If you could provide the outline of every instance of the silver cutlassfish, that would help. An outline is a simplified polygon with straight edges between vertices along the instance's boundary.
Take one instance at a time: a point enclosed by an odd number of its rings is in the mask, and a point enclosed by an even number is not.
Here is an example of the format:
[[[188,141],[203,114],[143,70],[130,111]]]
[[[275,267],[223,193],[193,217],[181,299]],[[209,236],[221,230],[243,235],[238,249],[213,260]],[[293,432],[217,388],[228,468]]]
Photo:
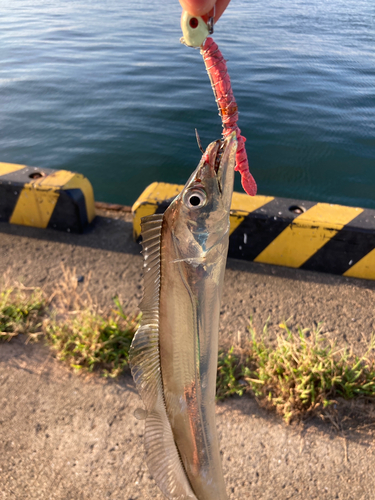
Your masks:
[[[215,420],[215,400],[220,306],[229,238],[229,214],[233,189],[235,157],[237,148],[236,136],[234,132],[224,140],[209,144],[198,166],[182,190],[163,215],[158,214],[142,218],[142,239],[144,262],[144,296],[140,307],[143,313],[141,325],[134,338],[130,353],[132,373],[139,393],[145,405],[145,410],[137,410],[138,417],[145,418],[145,444],[147,465],[157,484],[168,499],[227,500],[222,470]]]

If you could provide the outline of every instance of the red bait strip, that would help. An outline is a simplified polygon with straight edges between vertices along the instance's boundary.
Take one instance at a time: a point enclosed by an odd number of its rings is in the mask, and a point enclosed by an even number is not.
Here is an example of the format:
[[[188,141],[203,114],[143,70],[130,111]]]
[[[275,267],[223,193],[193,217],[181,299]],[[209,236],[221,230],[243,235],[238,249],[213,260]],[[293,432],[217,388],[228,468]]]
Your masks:
[[[223,137],[227,136],[235,130],[238,142],[238,147],[236,155],[236,163],[235,170],[240,172],[242,185],[246,193],[253,196],[257,193],[257,186],[255,181],[249,170],[249,165],[245,145],[246,138],[241,135],[241,131],[237,125],[238,117],[238,108],[233,93],[225,59],[222,54],[217,45],[212,38],[208,37],[201,47],[201,52],[208,73],[223,125]]]

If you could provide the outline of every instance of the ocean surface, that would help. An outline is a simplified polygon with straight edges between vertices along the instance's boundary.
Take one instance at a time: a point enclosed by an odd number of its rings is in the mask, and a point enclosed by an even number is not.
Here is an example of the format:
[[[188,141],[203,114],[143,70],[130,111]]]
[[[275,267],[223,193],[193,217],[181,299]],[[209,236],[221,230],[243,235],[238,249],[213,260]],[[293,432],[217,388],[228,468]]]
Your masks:
[[[139,0],[135,2],[112,0],[1,0],[0,24],[0,161],[79,171],[91,179],[97,200],[131,205],[147,185],[156,180],[184,184],[200,159],[194,131],[197,127],[203,146],[220,137],[221,125],[210,84],[199,51],[180,45],[180,6],[177,0]],[[375,208],[375,0],[233,0],[215,28],[214,38],[228,62],[229,73],[240,112],[239,125],[245,137],[251,170],[258,184],[258,193]],[[241,191],[240,178],[237,174],[235,189]]]

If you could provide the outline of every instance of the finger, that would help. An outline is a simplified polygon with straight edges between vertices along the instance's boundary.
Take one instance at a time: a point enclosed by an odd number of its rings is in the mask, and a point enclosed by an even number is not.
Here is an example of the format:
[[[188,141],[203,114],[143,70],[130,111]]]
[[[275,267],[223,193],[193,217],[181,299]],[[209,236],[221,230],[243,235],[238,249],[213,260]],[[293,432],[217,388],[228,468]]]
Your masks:
[[[231,0],[179,0],[181,5],[183,9],[193,15],[198,16],[202,16],[208,13],[216,6],[215,11],[215,21],[216,23],[225,10],[230,1]]]
[[[207,13],[212,9],[216,2],[216,0],[179,0],[181,5],[184,10],[191,14],[195,16],[202,16]]]
[[[230,0],[217,0],[215,7],[215,22],[217,22],[226,9],[228,5],[230,2]]]

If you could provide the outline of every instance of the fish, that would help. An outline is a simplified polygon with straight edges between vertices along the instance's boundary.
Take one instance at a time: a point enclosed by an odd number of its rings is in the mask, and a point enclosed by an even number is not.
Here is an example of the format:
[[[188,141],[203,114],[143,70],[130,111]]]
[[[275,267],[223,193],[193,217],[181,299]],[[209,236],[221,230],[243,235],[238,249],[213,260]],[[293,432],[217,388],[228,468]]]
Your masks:
[[[142,218],[141,229],[144,265],[144,293],[140,308],[142,312],[141,324],[134,337],[129,354],[132,376],[145,407],[136,409],[135,416],[146,421],[144,439],[148,469],[166,498],[176,500],[227,500],[215,419],[215,402],[220,308],[229,240],[229,216],[233,190],[235,161],[238,141],[234,132],[224,139],[212,142],[205,151],[197,167],[182,190],[163,214],[155,214]]]

